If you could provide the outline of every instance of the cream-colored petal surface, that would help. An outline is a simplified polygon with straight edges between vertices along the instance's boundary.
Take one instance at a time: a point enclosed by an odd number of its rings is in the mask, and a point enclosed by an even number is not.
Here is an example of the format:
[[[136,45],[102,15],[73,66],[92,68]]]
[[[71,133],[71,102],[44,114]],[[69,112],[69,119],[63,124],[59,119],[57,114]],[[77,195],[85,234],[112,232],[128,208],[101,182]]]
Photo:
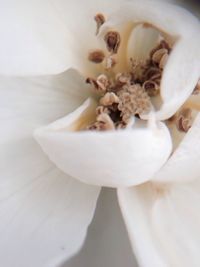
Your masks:
[[[1,3],[0,14],[0,31],[1,35],[0,52],[0,56],[1,60],[0,65],[0,73],[8,75],[32,75],[58,73],[63,71],[72,66],[79,64],[80,59],[76,57],[77,45],[73,35],[61,21],[51,1],[46,0],[40,1],[39,0],[31,1],[20,0],[12,1],[8,0]]]
[[[35,171],[35,179],[27,185],[23,187],[6,199],[0,201],[0,232],[1,236],[0,245],[0,264],[5,267],[16,266],[25,267],[29,266],[32,267],[57,266],[78,251],[82,245],[86,236],[87,228],[91,221],[93,216],[100,188],[92,186],[85,185],[64,174],[58,170],[55,166],[51,165],[48,170],[42,173],[38,173],[38,169],[29,167],[30,176]],[[18,175],[24,175],[23,168]]]
[[[160,187],[155,184],[147,183],[141,186],[124,189],[118,189],[118,194],[119,202],[129,234],[130,240],[140,267],[153,267],[157,266],[162,267],[175,267],[179,266],[186,267],[191,266],[198,267],[200,261],[199,254],[200,238],[199,225],[200,219],[199,215],[200,209],[199,204],[199,182],[194,184],[180,185],[169,187]]]
[[[171,152],[171,138],[168,130],[164,124],[160,123],[150,126],[152,127],[142,126],[136,128],[124,130],[101,132],[83,130],[78,132],[79,127],[87,126],[87,118],[95,114],[95,102],[89,98],[81,107],[69,115],[53,123],[48,126],[37,129],[35,133],[35,138],[41,146],[43,150],[48,156],[60,169],[74,177],[86,183],[96,185],[113,187],[124,186],[128,186],[142,183],[150,179],[161,167],[165,163]]]
[[[1,125],[0,138],[0,199],[8,196],[36,178],[38,174],[43,173],[49,169],[49,162],[44,155],[32,136],[34,129],[51,122],[65,115],[70,112],[82,103],[88,94],[87,90],[82,79],[75,71],[71,70],[63,74],[56,76],[37,78],[12,78],[0,77],[0,121]]]
[[[0,138],[0,234],[1,238],[0,245],[0,266],[8,267],[13,266],[27,267],[54,266],[78,251],[84,240],[87,228],[92,218],[96,202],[99,192],[99,188],[91,187],[81,184],[59,170],[47,158],[33,138],[32,134],[35,128],[58,118],[69,112],[81,103],[84,98],[82,81],[75,71],[70,71],[64,74],[53,77],[14,79],[4,77],[0,77],[0,121],[1,125]]]
[[[98,48],[99,45],[95,36],[95,24],[94,17],[97,12],[104,12],[108,15],[122,1],[98,1],[93,4],[91,0],[84,1],[84,9],[82,1],[51,1],[45,0],[41,1],[37,0],[33,1],[19,0],[13,1],[10,0],[1,2],[0,15],[0,32],[1,36],[0,51],[0,73],[10,75],[43,75],[59,73],[66,70],[71,67],[76,68],[84,72],[88,72],[95,68],[95,64],[88,66],[87,55],[88,57],[88,50]]]
[[[191,181],[199,178],[200,170],[199,161],[200,163],[200,137],[199,139],[200,133],[200,114],[198,114],[194,122],[192,127],[186,135],[180,144],[166,163],[163,167],[155,176],[153,180],[166,183],[171,182],[181,182],[179,183]]]
[[[146,23],[154,27],[160,31],[164,37],[174,42],[173,50],[165,67],[161,84],[161,95],[163,104],[157,114],[158,120],[163,120],[172,116],[185,101],[192,92],[197,82],[200,75],[200,40],[198,36],[199,35],[200,25],[197,19],[187,11],[180,7],[161,1],[151,1],[143,0],[139,2],[135,0],[133,0],[121,7],[120,11],[113,14],[102,28],[103,32],[112,27],[116,27],[128,21],[132,22],[135,26],[142,23]],[[130,43],[133,47],[133,51],[131,53],[131,47],[128,48],[128,55],[134,54],[134,50],[136,47],[137,42],[131,42],[132,36],[131,34]],[[147,40],[144,45],[145,50],[148,41]],[[134,32],[133,30],[133,35],[138,35]],[[141,35],[137,37],[141,40]],[[147,32],[147,39],[149,38]]]

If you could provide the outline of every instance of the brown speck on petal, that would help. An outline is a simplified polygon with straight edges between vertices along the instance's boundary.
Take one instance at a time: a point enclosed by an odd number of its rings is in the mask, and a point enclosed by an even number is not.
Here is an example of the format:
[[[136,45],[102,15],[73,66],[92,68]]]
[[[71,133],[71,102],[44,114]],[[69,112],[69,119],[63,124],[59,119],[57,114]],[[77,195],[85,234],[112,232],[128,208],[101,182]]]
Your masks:
[[[104,15],[100,13],[96,14],[96,16],[94,18],[96,22],[97,25],[96,36],[99,32],[100,28],[105,22],[106,21]]]
[[[91,51],[88,56],[88,60],[92,62],[97,64],[102,63],[105,57],[105,55],[103,51],[101,50],[93,50],[95,51]]]
[[[177,116],[176,125],[178,130],[184,132],[189,132],[187,131],[191,128],[192,124],[192,110],[189,108],[185,108],[181,110]]]
[[[108,32],[107,32],[104,38],[104,40],[105,40],[108,51],[115,54],[117,53],[120,45],[121,39],[120,34],[118,32],[114,31],[110,31]]]

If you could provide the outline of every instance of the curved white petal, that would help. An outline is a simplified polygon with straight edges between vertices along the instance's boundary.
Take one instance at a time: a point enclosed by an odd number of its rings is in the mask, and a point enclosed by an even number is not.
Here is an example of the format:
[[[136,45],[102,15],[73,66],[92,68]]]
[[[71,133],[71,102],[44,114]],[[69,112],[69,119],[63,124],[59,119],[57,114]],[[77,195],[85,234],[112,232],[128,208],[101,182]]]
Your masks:
[[[44,155],[32,136],[34,129],[42,125],[49,123],[70,112],[82,103],[88,94],[87,89],[79,75],[75,71],[71,70],[63,74],[56,76],[37,78],[12,78],[0,77],[0,122],[1,126],[0,137],[0,199],[8,196],[36,178],[38,174],[43,173],[49,169],[49,162]]]
[[[0,56],[1,60],[0,65],[0,74],[17,75],[32,75],[58,73],[63,71],[74,64],[78,64],[79,60],[76,55],[77,45],[72,35],[64,24],[60,20],[58,15],[51,2],[46,0],[42,1],[37,0],[33,1],[18,0],[16,1],[5,1],[1,3],[0,14],[0,31],[1,35],[0,52]]]
[[[167,129],[164,124],[160,123],[151,127],[143,127],[117,131],[98,132],[92,131],[77,131],[80,127],[84,127],[89,123],[88,119],[95,114],[95,104],[92,100],[88,99],[81,107],[69,115],[47,126],[36,130],[35,137],[41,146],[43,150],[48,156],[61,170],[82,181],[90,184],[113,187],[134,185],[142,183],[150,179],[160,168],[164,164],[171,152],[171,138]]]
[[[199,178],[200,172],[200,168],[199,164],[200,154],[200,113],[199,113],[196,118],[194,122],[192,127],[186,135],[178,147],[166,163],[154,177],[153,180],[166,183],[171,182],[186,182],[194,180]]]
[[[199,189],[199,184],[190,184],[182,186],[176,186],[169,188],[160,188],[155,185],[147,182],[145,185],[126,189],[119,189],[118,192],[119,203],[128,229],[130,239],[136,256],[141,267],[153,267],[157,266],[162,267],[175,267],[179,266],[186,267],[191,266],[198,267],[200,260],[199,252],[200,240],[199,224],[200,222]]]
[[[102,33],[111,27],[115,27],[128,21],[133,22],[133,32],[136,25],[144,22],[160,30],[166,38],[172,38],[175,43],[174,47],[164,70],[161,86],[161,93],[163,104],[156,117],[160,120],[166,119],[173,115],[178,108],[184,103],[193,90],[197,82],[200,75],[200,41],[198,34],[200,27],[198,20],[188,12],[182,8],[165,2],[159,1],[144,0],[140,1],[133,0],[127,4],[123,5],[119,11],[112,15],[106,24],[102,28]]]
[[[0,244],[0,265],[5,267],[16,266],[24,267],[31,266],[29,267],[57,266],[73,254],[79,250],[83,243],[86,235],[87,228],[91,221],[93,216],[100,188],[84,185],[56,169],[53,165],[51,168],[42,174],[36,174],[33,182],[22,188],[5,200],[0,201],[0,233],[1,237]],[[33,170],[29,169],[30,175]],[[23,169],[21,171],[23,176]]]
[[[0,138],[0,259],[0,266],[8,267],[13,266],[28,267],[53,266],[75,253],[83,243],[87,228],[92,218],[99,191],[99,188],[85,186],[58,170],[48,159],[32,137],[33,130],[40,125],[52,121],[75,108],[85,98],[81,91],[84,87],[78,75],[73,70],[62,75],[51,77],[22,79],[0,78],[0,121],[1,125]]]
[[[0,50],[0,73],[10,75],[31,75],[59,73],[66,70],[71,67],[77,68],[82,71],[87,71],[87,63],[88,50],[98,48],[98,44],[95,34],[95,23],[93,18],[97,12],[103,12],[110,13],[120,1],[96,1],[95,6],[91,0],[84,1],[84,9],[81,1],[58,1],[38,0],[32,1],[20,0],[12,1],[8,0],[1,3],[0,14],[0,31],[1,35]]]

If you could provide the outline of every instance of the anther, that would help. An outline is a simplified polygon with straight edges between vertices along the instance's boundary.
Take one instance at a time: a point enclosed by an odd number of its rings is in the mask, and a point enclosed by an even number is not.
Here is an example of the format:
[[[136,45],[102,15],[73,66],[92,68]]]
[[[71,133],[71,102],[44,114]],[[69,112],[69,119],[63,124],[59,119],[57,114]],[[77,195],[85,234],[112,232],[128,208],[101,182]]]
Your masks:
[[[107,33],[104,38],[108,51],[115,54],[117,53],[120,45],[121,39],[120,34],[118,32],[114,31],[111,31],[107,32]]]
[[[105,57],[105,55],[103,51],[98,49],[97,50],[91,51],[88,56],[88,60],[94,63],[98,64],[102,63]]]
[[[96,22],[97,25],[96,36],[99,32],[100,28],[105,22],[105,18],[103,14],[99,13],[97,14],[96,15],[94,18]]]

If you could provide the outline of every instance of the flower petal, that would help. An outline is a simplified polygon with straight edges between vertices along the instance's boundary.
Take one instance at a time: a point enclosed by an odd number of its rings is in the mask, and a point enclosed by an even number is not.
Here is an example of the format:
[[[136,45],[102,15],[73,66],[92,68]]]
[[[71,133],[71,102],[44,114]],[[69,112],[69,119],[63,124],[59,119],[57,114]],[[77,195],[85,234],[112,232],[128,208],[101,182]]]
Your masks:
[[[135,185],[151,179],[152,177],[160,168],[164,164],[171,152],[171,139],[168,130],[164,124],[160,123],[151,127],[143,127],[124,130],[101,132],[77,130],[84,127],[89,124],[88,119],[95,114],[95,104],[92,100],[88,99],[81,107],[69,115],[47,126],[36,130],[35,137],[38,142],[41,146],[43,150],[48,156],[60,169],[74,177],[89,184],[112,187]]]
[[[199,214],[200,210],[199,204],[199,180],[197,184],[180,186],[180,185],[169,188],[160,188],[150,183],[140,186],[132,188],[118,190],[118,195],[119,201],[126,225],[128,229],[130,239],[139,263],[141,267],[152,267],[156,266],[169,267],[167,266],[173,267],[180,266],[184,267],[193,266],[198,266],[200,261],[199,254],[200,239],[199,228],[200,218]]]
[[[186,135],[178,147],[166,163],[155,176],[153,180],[166,183],[171,182],[187,182],[199,178],[200,168],[199,164],[198,164],[200,156],[200,138],[199,140],[200,132],[200,112],[196,118],[194,122],[192,127]]]
[[[19,189],[28,183],[34,180],[39,174],[49,170],[50,163],[44,155],[35,141],[32,137],[34,129],[40,126],[51,122],[61,117],[75,108],[87,97],[87,87],[84,88],[84,84],[81,79],[75,71],[71,70],[61,75],[49,77],[26,79],[0,77],[0,120],[1,124],[0,139],[0,180],[1,184],[0,189],[0,199],[5,198]]]
[[[32,133],[35,128],[61,116],[77,106],[84,98],[79,89],[83,89],[79,76],[72,70],[63,75],[30,79],[22,79],[0,78],[0,120],[1,124],[0,139],[0,233],[1,237],[0,246],[0,265],[7,267],[14,266],[27,267],[54,266],[75,253],[83,243],[87,228],[92,218],[99,191],[99,188],[85,186],[58,170],[47,158],[33,138]]]
[[[134,0],[126,4],[124,4],[119,11],[112,15],[108,21],[102,28],[102,32],[111,27],[115,27],[129,21],[133,23],[133,27],[144,22],[152,26],[161,31],[166,38],[171,38],[175,44],[172,52],[169,57],[169,59],[164,70],[161,86],[161,93],[163,104],[156,117],[160,120],[166,119],[173,115],[186,100],[193,90],[197,82],[200,75],[200,51],[199,47],[200,40],[198,36],[199,29],[200,29],[198,20],[188,12],[182,8],[162,1],[149,1],[143,0],[139,2]]]
[[[34,1],[18,0],[13,3],[12,1],[6,1],[1,5],[0,14],[0,31],[1,35],[0,50],[0,73],[11,75],[32,75],[53,74],[62,72],[71,67],[77,68],[83,71],[87,69],[86,62],[89,48],[97,48],[97,40],[95,37],[95,23],[93,19],[95,12],[107,11],[109,13],[116,5],[120,0],[114,4],[107,1],[99,1],[95,2],[95,9],[92,1],[85,1],[83,10],[81,1],[51,1],[45,0],[41,1],[37,0]],[[91,12],[93,8],[94,13]],[[87,42],[84,41],[86,37]]]
[[[1,63],[0,64],[0,74],[17,75],[29,75],[48,74],[61,72],[65,70],[78,60],[78,59],[73,51],[76,51],[76,45],[69,30],[62,24],[56,11],[51,3],[47,0],[41,1],[37,0],[33,1],[18,0],[13,3],[12,1],[6,1],[1,5],[0,14],[0,31],[1,35],[0,52]]]
[[[6,199],[0,202],[0,231],[1,235],[0,248],[0,261],[1,265],[6,267],[11,266],[31,267],[56,266],[68,258],[78,250],[82,245],[86,235],[87,228],[93,216],[100,188],[84,185],[56,169],[53,165],[49,170],[40,175],[36,174],[34,181]]]

